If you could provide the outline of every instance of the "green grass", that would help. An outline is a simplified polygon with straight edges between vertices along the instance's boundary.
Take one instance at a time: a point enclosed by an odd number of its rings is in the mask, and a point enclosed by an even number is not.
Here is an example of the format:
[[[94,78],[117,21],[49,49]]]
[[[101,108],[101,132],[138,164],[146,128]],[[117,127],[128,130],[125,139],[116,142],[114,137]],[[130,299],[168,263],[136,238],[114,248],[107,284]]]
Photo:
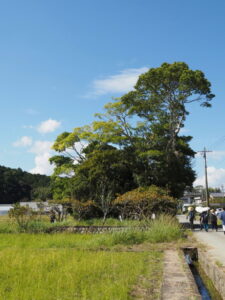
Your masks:
[[[65,248],[88,249],[98,249],[102,247],[110,248],[117,245],[130,245],[146,243],[156,243],[169,242],[181,239],[183,234],[178,223],[174,218],[167,216],[161,216],[156,220],[149,223],[145,230],[140,230],[140,228],[134,227],[117,232],[111,232],[99,234],[78,234],[68,233],[46,234],[42,233],[32,234],[26,234],[22,233],[18,234],[13,233],[7,234],[0,233],[0,248],[11,247],[34,248]]]
[[[171,242],[182,238],[182,231],[176,219],[166,216],[162,216],[154,221],[130,222],[130,228],[117,232],[111,232],[99,234],[83,234],[61,233],[52,234],[40,233],[13,233],[8,227],[8,233],[0,233],[0,300],[70,300],[75,299],[100,300],[110,300],[143,299],[159,299],[159,289],[162,278],[163,253],[157,249],[147,252],[148,243]],[[146,249],[141,252],[134,252],[132,245],[145,243],[144,247],[137,250]],[[13,228],[16,225],[11,222],[9,227]],[[136,226],[142,224],[144,230]],[[0,226],[0,227],[7,223],[6,219]]]
[[[29,223],[27,230],[27,232],[35,232],[33,233],[43,232],[47,229],[49,228],[61,226],[102,226],[104,221],[100,218],[101,219],[80,220],[82,221],[75,220],[72,216],[68,216],[67,220],[66,220],[62,222],[50,223],[49,218],[48,216],[41,216],[38,220],[34,220]],[[15,221],[14,221],[7,216],[0,216],[0,233],[17,233],[21,232],[20,228],[18,226]],[[137,220],[125,220],[121,222],[117,219],[112,218],[108,218],[104,224],[106,226],[138,226],[143,223]]]
[[[13,235],[1,235],[2,246],[4,245],[0,251],[0,300],[45,300],[89,299],[93,300],[106,299],[118,300],[127,299],[134,299],[130,296],[135,290],[135,286],[140,276],[146,276],[150,279],[154,277],[154,269],[162,270],[161,264],[162,252],[144,252],[140,253],[132,252],[92,251],[78,250],[71,248],[67,248],[68,244],[63,247],[57,248],[52,248],[51,236],[45,235],[45,244],[46,248],[36,248],[41,246],[39,235],[35,235],[36,239],[32,235],[21,234],[19,240]],[[13,242],[5,241],[3,236],[14,238],[14,248],[5,247]],[[152,299],[156,299],[157,291],[154,286],[150,286],[154,295]],[[161,275],[158,279],[157,285],[160,285]],[[42,238],[42,246],[44,246]]]

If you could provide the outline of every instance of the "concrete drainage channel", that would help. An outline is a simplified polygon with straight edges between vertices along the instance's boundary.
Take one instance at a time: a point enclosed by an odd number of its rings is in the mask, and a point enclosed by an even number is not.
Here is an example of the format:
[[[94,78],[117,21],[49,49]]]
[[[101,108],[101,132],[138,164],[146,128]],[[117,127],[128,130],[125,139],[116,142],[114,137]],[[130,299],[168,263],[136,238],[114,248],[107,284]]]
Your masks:
[[[205,259],[207,257],[201,257],[203,253],[199,253],[197,248],[189,247],[187,248],[182,248],[182,250],[184,254],[185,260],[189,267],[194,279],[198,289],[200,296],[201,294],[201,299],[206,300],[221,300],[225,299],[225,296],[222,297],[221,295],[224,295],[222,290],[220,290],[220,283],[219,285],[217,281],[218,279],[218,273],[216,276],[215,273],[218,270],[213,270],[213,272],[210,272],[214,275],[209,277],[209,273],[207,269],[205,269],[205,266],[198,262]],[[210,270],[210,261],[207,260],[207,264],[206,264],[209,270]],[[214,269],[216,265],[212,266],[211,264],[211,268]],[[217,285],[218,291],[215,286],[215,285]],[[198,259],[200,255],[201,259]],[[218,293],[220,292],[221,294]]]

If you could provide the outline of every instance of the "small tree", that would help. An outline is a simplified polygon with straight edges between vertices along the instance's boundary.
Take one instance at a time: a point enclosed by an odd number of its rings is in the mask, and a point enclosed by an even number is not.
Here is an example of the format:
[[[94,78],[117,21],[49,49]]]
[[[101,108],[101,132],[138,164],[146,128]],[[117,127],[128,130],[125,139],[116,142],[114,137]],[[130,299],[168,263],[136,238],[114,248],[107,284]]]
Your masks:
[[[114,204],[117,205],[118,209],[120,213],[123,218],[137,219],[142,220],[140,219],[151,218],[152,213],[159,214],[165,213],[175,215],[177,207],[177,202],[174,198],[169,196],[167,190],[154,186],[149,186],[151,187],[139,188],[135,189],[120,196],[115,199]]]
[[[9,217],[15,220],[18,225],[20,230],[22,231],[26,231],[28,229],[29,223],[37,218],[37,213],[27,206],[21,206],[20,203],[17,203],[13,204],[13,209],[12,207],[9,211]]]

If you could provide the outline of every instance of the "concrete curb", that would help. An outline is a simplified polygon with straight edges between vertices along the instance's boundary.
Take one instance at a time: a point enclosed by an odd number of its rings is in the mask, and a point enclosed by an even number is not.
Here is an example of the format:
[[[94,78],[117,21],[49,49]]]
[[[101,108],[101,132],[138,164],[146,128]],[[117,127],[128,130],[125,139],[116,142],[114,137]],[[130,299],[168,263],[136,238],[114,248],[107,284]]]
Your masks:
[[[218,292],[219,292],[223,300],[224,299],[225,300],[225,272],[224,268],[218,266],[216,263],[207,252],[200,249],[198,249],[198,261],[201,267],[208,277],[210,278]]]
[[[186,262],[182,253],[177,250],[166,250],[165,253],[164,264],[164,268],[163,281],[161,291],[161,300],[198,300],[202,299],[199,293],[195,282],[191,272]]]

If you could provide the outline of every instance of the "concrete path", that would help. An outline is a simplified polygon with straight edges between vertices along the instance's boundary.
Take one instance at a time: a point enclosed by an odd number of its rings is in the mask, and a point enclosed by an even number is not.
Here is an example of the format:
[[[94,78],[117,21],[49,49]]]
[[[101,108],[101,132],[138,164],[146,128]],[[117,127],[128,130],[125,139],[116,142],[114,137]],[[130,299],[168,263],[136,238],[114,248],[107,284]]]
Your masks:
[[[194,236],[198,242],[199,242],[205,245],[206,247],[207,252],[209,253],[211,257],[215,262],[220,262],[224,267],[225,265],[225,236],[222,231],[218,232],[213,232],[209,230],[209,232],[200,231],[196,232],[194,232]]]
[[[203,231],[205,230],[200,231],[199,225],[199,221],[195,221],[195,228],[193,232],[195,237],[197,241],[206,246],[206,249],[214,261],[218,262],[225,266],[225,236],[222,230],[222,228],[219,228],[218,232],[212,231],[210,228],[208,232]],[[186,216],[184,215],[178,215],[177,217],[180,223],[184,224],[187,223]]]
[[[163,282],[162,287],[161,300],[189,300],[193,299],[194,300],[201,299],[195,283],[188,266],[184,260],[184,256],[183,259],[176,250],[165,250],[164,271]]]

